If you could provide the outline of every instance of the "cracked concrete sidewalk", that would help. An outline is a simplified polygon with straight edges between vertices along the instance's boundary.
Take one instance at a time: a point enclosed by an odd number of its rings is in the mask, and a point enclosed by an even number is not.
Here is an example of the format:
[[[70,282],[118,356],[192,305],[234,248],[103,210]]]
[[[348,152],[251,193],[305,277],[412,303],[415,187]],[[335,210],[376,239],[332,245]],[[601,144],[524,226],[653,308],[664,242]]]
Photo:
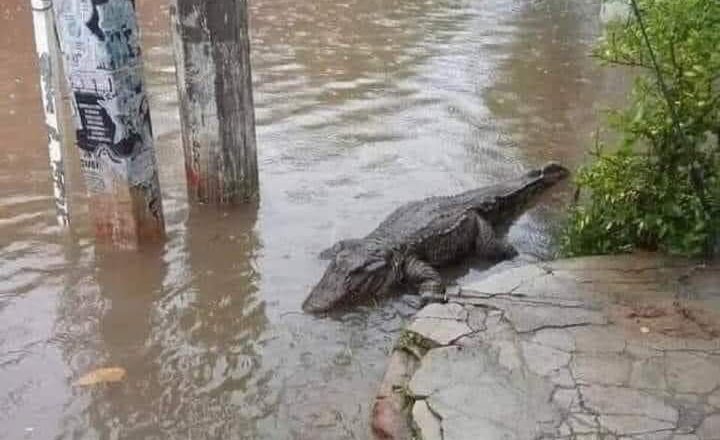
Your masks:
[[[720,264],[703,265],[646,254],[584,258],[527,265],[499,272],[480,282],[466,286],[446,304],[430,304],[419,312],[402,334],[391,357],[373,409],[372,429],[376,439],[519,439],[567,439],[720,440]]]

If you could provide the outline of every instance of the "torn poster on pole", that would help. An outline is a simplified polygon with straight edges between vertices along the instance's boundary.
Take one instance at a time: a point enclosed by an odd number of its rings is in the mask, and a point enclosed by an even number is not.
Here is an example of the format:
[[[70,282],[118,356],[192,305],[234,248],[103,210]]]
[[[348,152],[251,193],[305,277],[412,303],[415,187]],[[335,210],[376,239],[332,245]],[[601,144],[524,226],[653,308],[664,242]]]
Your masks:
[[[141,50],[133,0],[55,0],[55,10],[68,80],[72,92],[78,145],[81,151],[81,166],[91,201],[98,239],[107,239],[120,247],[133,247],[148,238],[163,236],[163,219],[149,105],[144,88]]]

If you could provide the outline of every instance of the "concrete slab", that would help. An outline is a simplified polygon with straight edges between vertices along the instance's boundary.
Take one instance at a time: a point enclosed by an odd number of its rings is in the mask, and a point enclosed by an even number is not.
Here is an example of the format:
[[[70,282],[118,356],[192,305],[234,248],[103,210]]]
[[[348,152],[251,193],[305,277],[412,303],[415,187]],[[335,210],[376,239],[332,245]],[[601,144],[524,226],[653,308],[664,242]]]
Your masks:
[[[425,353],[404,387],[408,398],[416,403],[405,414],[424,438],[504,440],[547,439],[589,440],[720,440],[720,264],[699,266],[691,262],[643,254],[635,256],[581,258],[512,268],[462,288],[451,304],[429,306],[419,313],[408,328],[435,342],[436,346]]]
[[[486,347],[463,348],[450,346],[431,350],[422,361],[420,368],[409,383],[409,392],[415,396],[423,396],[433,412],[440,415],[444,440],[458,439],[499,438],[506,436],[512,438],[534,438],[555,430],[560,421],[557,410],[547,405],[553,390],[553,386],[534,375],[510,372],[495,360]],[[500,435],[500,437],[484,437],[484,435]]]
[[[412,323],[408,326],[407,330],[420,335],[438,345],[443,346],[457,340],[463,336],[473,333],[475,331],[468,325],[468,319],[469,313],[462,305],[455,303],[450,303],[446,304],[431,304],[422,309]]]

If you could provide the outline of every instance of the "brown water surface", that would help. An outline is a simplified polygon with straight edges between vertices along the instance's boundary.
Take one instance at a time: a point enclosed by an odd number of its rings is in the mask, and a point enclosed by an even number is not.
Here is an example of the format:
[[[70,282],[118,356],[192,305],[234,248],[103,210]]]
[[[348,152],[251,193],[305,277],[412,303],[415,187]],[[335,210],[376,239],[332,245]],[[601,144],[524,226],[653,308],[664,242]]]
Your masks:
[[[392,300],[327,319],[301,314],[300,303],[325,266],[315,255],[338,239],[365,234],[402,202],[432,195],[449,194],[491,183],[553,158],[574,167],[582,161],[601,107],[622,97],[623,77],[598,69],[587,55],[598,30],[599,0],[315,0],[311,1],[259,0],[251,1],[254,75],[262,198],[258,209],[217,210],[205,207],[189,208],[186,200],[166,2],[138,0],[168,231],[167,243],[155,250],[116,254],[95,248],[88,222],[87,205],[76,164],[71,169],[73,229],[64,234],[55,224],[27,0],[3,0],[0,10],[0,294],[0,439],[92,438],[123,439],[167,438],[366,439],[369,404],[383,371],[386,357],[409,309],[402,301]],[[512,241],[526,254],[548,256],[553,217],[567,205],[567,186],[523,217],[511,233]],[[91,369],[119,365],[128,371],[121,383],[93,388],[76,388],[71,383]],[[482,277],[483,264],[474,262],[447,274],[451,281]]]

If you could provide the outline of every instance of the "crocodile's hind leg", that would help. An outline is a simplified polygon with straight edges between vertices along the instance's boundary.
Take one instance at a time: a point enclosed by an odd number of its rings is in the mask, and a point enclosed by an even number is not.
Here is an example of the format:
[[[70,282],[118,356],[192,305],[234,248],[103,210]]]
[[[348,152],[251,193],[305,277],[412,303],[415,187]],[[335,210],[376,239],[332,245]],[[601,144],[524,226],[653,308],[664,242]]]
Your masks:
[[[426,262],[419,259],[413,256],[410,256],[405,259],[403,266],[404,278],[410,284],[417,286],[418,292],[424,303],[431,302],[442,301],[446,301],[445,291],[445,287],[441,276],[437,270]]]
[[[477,255],[492,260],[500,261],[513,258],[518,255],[517,250],[504,239],[499,238],[488,221],[477,215],[476,219],[477,225],[477,233],[475,246]]]

